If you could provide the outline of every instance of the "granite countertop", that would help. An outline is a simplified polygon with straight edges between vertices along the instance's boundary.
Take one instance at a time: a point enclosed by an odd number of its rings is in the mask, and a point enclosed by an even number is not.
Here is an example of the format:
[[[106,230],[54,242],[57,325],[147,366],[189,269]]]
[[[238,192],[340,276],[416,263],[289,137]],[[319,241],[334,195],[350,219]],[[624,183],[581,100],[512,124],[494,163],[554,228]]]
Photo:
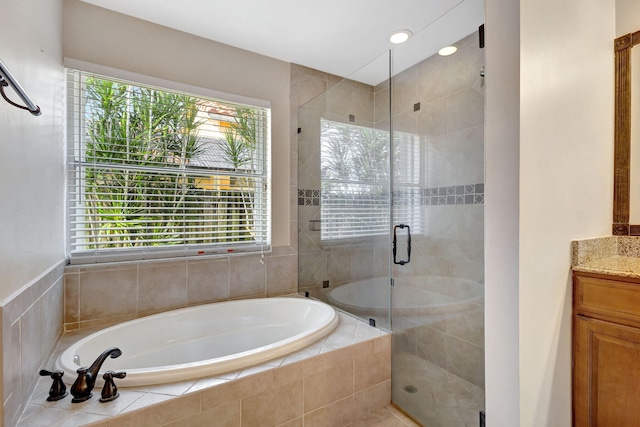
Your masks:
[[[622,276],[625,277],[640,278],[640,259],[639,257],[615,255],[607,257],[593,260],[576,265],[573,267],[574,271]]]

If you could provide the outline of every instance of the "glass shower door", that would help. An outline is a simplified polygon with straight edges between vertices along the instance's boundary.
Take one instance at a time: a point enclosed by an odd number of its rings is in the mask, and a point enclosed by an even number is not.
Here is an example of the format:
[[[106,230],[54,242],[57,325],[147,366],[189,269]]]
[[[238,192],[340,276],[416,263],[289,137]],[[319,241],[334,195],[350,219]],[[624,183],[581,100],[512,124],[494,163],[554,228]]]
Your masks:
[[[328,303],[385,330],[390,330],[390,187],[389,70],[389,57],[388,52],[366,67],[366,75],[354,74],[353,78],[337,80],[316,71],[307,75],[298,75],[298,91],[303,92],[313,83],[320,89],[323,83],[329,87],[324,91],[298,108],[298,246],[299,258],[298,279],[300,292]]]
[[[484,254],[483,218],[484,212],[484,79],[480,73],[484,62],[476,31],[448,41],[457,47],[457,53],[446,57],[436,54],[405,68],[405,58],[425,40],[434,39],[420,34],[393,51],[392,104],[391,110],[393,163],[392,212],[393,224],[410,225],[410,263],[393,263],[392,318],[392,399],[394,404],[428,427],[476,425],[484,406]],[[395,245],[407,252],[409,233],[403,233]]]

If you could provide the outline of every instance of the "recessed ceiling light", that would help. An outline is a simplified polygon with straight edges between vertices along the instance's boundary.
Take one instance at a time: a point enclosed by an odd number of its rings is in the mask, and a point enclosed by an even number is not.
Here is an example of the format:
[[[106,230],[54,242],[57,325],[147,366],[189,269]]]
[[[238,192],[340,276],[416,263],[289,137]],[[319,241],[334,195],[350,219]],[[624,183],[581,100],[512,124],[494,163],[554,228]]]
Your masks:
[[[413,34],[411,31],[407,30],[398,30],[391,35],[389,39],[391,43],[396,44],[400,44],[406,42]]]
[[[438,51],[439,55],[444,56],[448,56],[453,54],[457,51],[457,47],[455,46],[446,46]]]

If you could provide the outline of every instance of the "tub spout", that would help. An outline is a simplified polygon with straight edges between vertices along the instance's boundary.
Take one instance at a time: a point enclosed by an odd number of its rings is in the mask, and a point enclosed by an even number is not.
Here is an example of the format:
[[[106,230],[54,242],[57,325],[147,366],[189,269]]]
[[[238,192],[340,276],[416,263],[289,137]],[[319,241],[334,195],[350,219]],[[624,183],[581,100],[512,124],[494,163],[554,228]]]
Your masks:
[[[85,401],[92,397],[91,391],[93,390],[97,376],[102,365],[107,358],[108,357],[115,358],[119,357],[122,353],[120,349],[115,347],[111,347],[104,351],[93,363],[90,367],[81,367],[76,370],[78,375],[69,392],[75,397],[72,400],[73,403],[77,403]]]

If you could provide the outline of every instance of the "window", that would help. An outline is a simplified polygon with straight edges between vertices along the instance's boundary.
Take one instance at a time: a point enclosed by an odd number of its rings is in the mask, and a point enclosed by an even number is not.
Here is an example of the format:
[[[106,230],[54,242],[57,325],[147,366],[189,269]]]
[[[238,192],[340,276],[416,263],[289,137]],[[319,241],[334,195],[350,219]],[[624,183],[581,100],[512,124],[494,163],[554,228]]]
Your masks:
[[[68,178],[68,249],[72,262],[93,262],[97,260],[138,259],[264,249],[270,242],[268,175],[269,109],[220,101],[71,70],[68,74],[69,105]]]
[[[321,240],[329,240],[388,234],[390,229],[389,216],[390,193],[389,162],[389,132],[321,119]],[[414,135],[395,132],[394,140],[394,223],[410,224],[413,233],[422,231],[424,211],[422,204],[421,173],[421,147],[420,138]]]

